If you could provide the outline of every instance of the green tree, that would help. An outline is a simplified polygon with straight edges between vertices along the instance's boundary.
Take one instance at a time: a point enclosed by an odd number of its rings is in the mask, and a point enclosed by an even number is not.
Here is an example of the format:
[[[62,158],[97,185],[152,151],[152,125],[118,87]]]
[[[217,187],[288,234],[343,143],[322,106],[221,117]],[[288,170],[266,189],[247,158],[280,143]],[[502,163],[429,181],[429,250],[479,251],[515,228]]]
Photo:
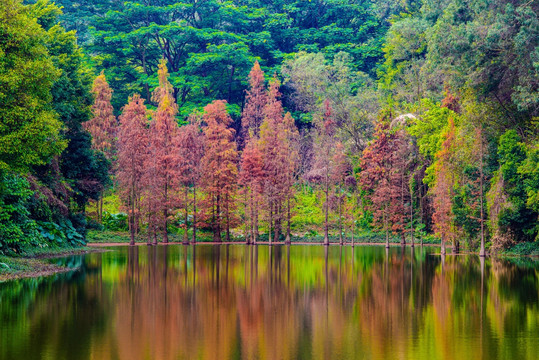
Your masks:
[[[0,119],[0,169],[25,172],[33,165],[44,165],[54,156],[59,154],[67,145],[60,135],[62,125],[52,106],[51,88],[60,75],[47,51],[47,34],[32,16],[28,7],[24,7],[19,0],[7,0],[0,3],[0,31],[2,38],[0,45],[0,111],[2,115]]]
[[[40,0],[29,7],[31,13],[46,32],[46,45],[53,63],[60,73],[50,90],[52,98],[52,105],[63,125],[62,136],[68,143],[66,148],[59,157],[47,165],[34,169],[34,173],[45,186],[51,188],[57,204],[63,203],[69,205],[69,216],[74,225],[83,234],[85,230],[85,207],[90,199],[97,200],[106,185],[111,184],[108,172],[109,162],[100,151],[96,151],[91,148],[91,136],[84,130],[82,125],[90,119],[90,106],[92,102],[91,87],[91,74],[85,63],[81,49],[77,45],[77,40],[74,31],[67,31],[57,23],[62,11],[57,6],[46,0]],[[66,190],[69,196],[65,198]]]

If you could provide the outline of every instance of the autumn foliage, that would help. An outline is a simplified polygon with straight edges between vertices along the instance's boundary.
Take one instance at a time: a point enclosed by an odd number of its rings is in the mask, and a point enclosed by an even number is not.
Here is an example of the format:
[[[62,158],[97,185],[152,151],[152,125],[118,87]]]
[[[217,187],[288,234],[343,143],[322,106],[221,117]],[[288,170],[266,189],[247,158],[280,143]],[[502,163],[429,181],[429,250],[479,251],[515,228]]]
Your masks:
[[[373,215],[374,225],[386,233],[386,246],[389,246],[389,236],[390,232],[401,234],[401,243],[405,244],[404,236],[410,199],[409,194],[406,157],[407,152],[405,135],[403,131],[398,129],[392,129],[388,120],[383,118],[377,123],[373,140],[364,151],[361,164],[361,186],[366,190],[369,201],[369,209]]]
[[[117,124],[111,103],[112,91],[103,72],[94,81],[92,89],[92,93],[94,96],[94,102],[91,108],[93,117],[83,124],[85,129],[92,135],[92,146],[106,155],[108,159],[111,159],[114,152],[115,133]]]
[[[230,228],[232,217],[231,213],[236,187],[238,172],[237,164],[238,160],[238,155],[234,138],[234,130],[230,127],[232,120],[226,111],[226,101],[215,101],[206,106],[203,120],[207,125],[204,130],[206,142],[206,150],[201,162],[204,175],[203,185],[207,198],[204,204],[206,212],[210,218],[210,224],[213,231],[215,241],[222,242],[221,231],[225,227],[227,240],[230,240]]]
[[[119,117],[120,123],[118,131],[117,176],[117,180],[120,191],[120,195],[127,209],[131,244],[134,244],[140,218],[142,188],[145,171],[145,164],[147,156],[148,140],[149,142],[147,127],[147,110],[143,99],[136,93],[124,108],[121,116]]]

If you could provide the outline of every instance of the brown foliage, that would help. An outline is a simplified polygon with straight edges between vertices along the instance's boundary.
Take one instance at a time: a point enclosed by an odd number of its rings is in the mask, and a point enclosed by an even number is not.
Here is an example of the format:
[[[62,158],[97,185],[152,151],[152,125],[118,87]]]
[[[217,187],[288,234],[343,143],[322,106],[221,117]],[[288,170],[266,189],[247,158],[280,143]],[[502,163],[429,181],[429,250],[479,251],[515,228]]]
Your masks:
[[[136,93],[124,108],[121,116],[119,117],[120,125],[118,133],[117,174],[117,178],[119,189],[119,194],[127,209],[129,227],[131,238],[131,243],[134,244],[134,236],[137,231],[140,214],[140,207],[143,182],[143,178],[145,171],[145,163],[147,156],[149,136],[147,129],[147,110],[143,99]]]
[[[92,135],[92,147],[104,153],[107,158],[111,159],[114,152],[117,123],[116,119],[113,113],[113,108],[111,104],[112,91],[107,82],[103,71],[94,81],[92,89],[92,93],[94,96],[94,102],[91,108],[93,116],[91,119],[83,124],[84,128]]]
[[[180,163],[177,138],[178,134],[178,125],[175,117],[178,110],[172,93],[173,89],[168,80],[168,71],[164,60],[160,62],[158,74],[159,85],[154,92],[153,100],[159,103],[150,125],[149,144],[149,155],[146,162],[147,174],[146,178],[148,210],[160,224],[164,242],[168,242],[168,233],[167,229],[170,212],[177,202],[173,192],[179,181],[178,163]]]
[[[360,182],[370,201],[369,209],[373,212],[374,224],[386,233],[386,246],[389,246],[389,231],[400,233],[404,244],[404,235],[409,207],[409,193],[408,178],[409,166],[407,159],[410,149],[404,130],[400,129],[391,129],[387,120],[381,119],[376,126],[374,138],[364,151],[361,161],[362,172]]]
[[[238,155],[234,138],[234,130],[230,127],[232,120],[226,110],[226,101],[216,100],[205,107],[205,113],[203,119],[207,125],[204,130],[206,141],[206,150],[201,162],[204,175],[203,185],[208,197],[204,206],[207,213],[211,213],[211,224],[214,234],[214,241],[221,241],[221,230],[223,225],[226,224],[227,238],[230,237],[231,206],[236,187],[236,183],[238,171],[237,167]]]
[[[260,128],[265,116],[265,107],[268,101],[268,95],[267,95],[264,83],[264,74],[260,67],[259,63],[256,61],[249,75],[249,80],[250,88],[247,92],[246,99],[246,104],[242,114],[242,126],[245,138],[252,137],[259,137]]]

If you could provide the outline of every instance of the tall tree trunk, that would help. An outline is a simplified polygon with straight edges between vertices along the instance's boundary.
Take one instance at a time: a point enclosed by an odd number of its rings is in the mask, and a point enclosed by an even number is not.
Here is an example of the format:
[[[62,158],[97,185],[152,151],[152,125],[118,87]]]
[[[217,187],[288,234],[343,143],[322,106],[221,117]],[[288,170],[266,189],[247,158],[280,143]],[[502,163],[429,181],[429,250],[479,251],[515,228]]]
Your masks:
[[[441,236],[441,255],[445,255],[446,254],[445,241],[443,233]]]
[[[135,199],[136,201],[136,212],[135,217],[136,227],[135,231],[137,235],[140,234],[141,229],[142,225],[141,206],[141,199],[140,195],[137,194]]]
[[[385,207],[384,216],[383,214],[384,220],[383,218],[384,224],[384,226],[386,234],[386,248],[389,248],[389,228],[388,224],[387,213],[388,206],[386,203]]]
[[[339,219],[339,235],[340,245],[343,245],[343,236],[342,217],[342,204],[341,202],[342,200],[340,192],[339,191],[338,209],[339,215],[338,213]]]
[[[328,225],[329,217],[329,181],[328,176],[326,176],[325,193],[325,213],[324,234],[324,245],[329,245],[329,223]]]
[[[401,219],[402,219],[403,226],[401,234],[401,246],[406,246],[405,228],[404,224],[406,216],[405,214],[405,210],[404,189],[404,171],[405,170],[401,169],[401,201],[402,211],[403,211]]]
[[[424,212],[423,197],[423,192],[422,190],[424,185],[420,185],[419,190],[419,198],[420,214],[419,219],[421,224],[424,224],[424,217],[423,210]],[[423,232],[420,232],[420,244],[422,248],[423,246]],[[426,227],[422,228],[425,229],[425,228]]]
[[[217,194],[215,201],[214,223],[214,241],[217,242],[222,242],[221,235],[221,219],[220,210],[221,212],[220,205],[220,194]]]
[[[130,244],[131,246],[135,245],[135,195],[134,186],[135,185],[131,184],[130,195],[130,205],[129,222],[130,240]]]
[[[354,234],[355,226],[355,222],[353,218],[353,214],[352,216],[351,233],[351,243],[353,248],[354,246]]]
[[[185,193],[184,200],[185,198],[184,209],[184,231],[183,242],[181,242],[185,245],[189,245],[188,234],[188,186],[185,186]]]
[[[281,229],[282,223],[281,225],[282,213],[281,204],[279,201],[276,206],[276,216],[274,230],[274,237],[273,242],[278,242],[280,237]]]
[[[412,191],[411,190],[410,197],[410,223],[411,241],[411,247],[415,247],[414,240],[414,234],[413,219],[414,221],[413,214],[413,203],[412,199],[413,199],[412,195]]]
[[[197,221],[197,212],[196,193],[196,182],[193,187],[193,225],[192,242],[193,244],[196,243],[196,239]]]
[[[256,244],[255,231],[255,211],[254,206],[255,206],[254,202],[253,189],[253,185],[251,182],[250,193],[250,235],[251,243]]]
[[[291,242],[291,215],[290,198],[291,196],[289,195],[287,199],[287,232],[285,242],[286,244],[290,244]]]
[[[164,215],[163,224],[164,228],[163,229],[163,241],[165,244],[168,243],[168,178],[165,183],[164,196],[164,202],[163,217]]]
[[[156,214],[156,210],[154,207],[152,210],[152,233],[153,239],[152,243],[153,245],[157,245],[157,226],[156,221],[157,223]]]
[[[103,205],[104,191],[102,191],[99,198],[98,205],[98,221],[101,225],[102,224],[103,218]]]
[[[151,236],[152,223],[151,220],[151,209],[148,214],[148,230],[147,228],[148,234],[147,245],[152,245]]]
[[[272,235],[273,217],[273,205],[271,201],[270,202],[269,221],[268,237],[269,245],[273,244],[272,243]]]
[[[459,240],[455,240],[457,239],[453,240],[452,252],[455,254],[458,254],[460,249],[460,244]]]
[[[248,192],[247,188],[245,188],[244,199],[244,236],[246,245],[250,245],[250,229],[252,229],[253,228],[249,225],[251,222],[251,220],[248,215],[250,212],[249,202],[248,197]]]
[[[258,201],[255,196],[254,203],[254,220],[253,239],[253,244],[257,244],[258,239],[259,235],[259,227],[258,229],[259,223],[258,225],[259,214],[258,210],[259,206]]]
[[[227,194],[225,198],[225,202],[226,220],[226,241],[229,242],[231,241],[230,232],[230,221],[229,202],[229,195]]]
[[[484,194],[483,183],[484,179],[483,178],[484,174],[483,173],[483,155],[484,157],[483,150],[483,142],[481,129],[479,130],[480,152],[480,224],[481,228],[480,233],[481,238],[480,253],[480,257],[485,257],[486,255],[485,247],[484,224],[484,200],[483,198]]]

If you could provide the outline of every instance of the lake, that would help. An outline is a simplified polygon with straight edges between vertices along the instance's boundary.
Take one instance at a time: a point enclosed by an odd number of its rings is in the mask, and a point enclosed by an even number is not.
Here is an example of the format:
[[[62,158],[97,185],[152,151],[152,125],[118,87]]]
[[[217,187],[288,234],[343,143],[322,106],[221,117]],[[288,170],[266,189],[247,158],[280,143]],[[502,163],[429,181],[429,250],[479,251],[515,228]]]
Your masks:
[[[320,246],[169,245],[153,247],[117,247],[103,253],[95,253],[52,260],[79,270],[47,277],[19,280],[0,284],[0,359],[364,359],[539,359],[539,260],[482,258],[472,255],[439,257],[437,248],[409,248],[373,246],[350,247]]]

